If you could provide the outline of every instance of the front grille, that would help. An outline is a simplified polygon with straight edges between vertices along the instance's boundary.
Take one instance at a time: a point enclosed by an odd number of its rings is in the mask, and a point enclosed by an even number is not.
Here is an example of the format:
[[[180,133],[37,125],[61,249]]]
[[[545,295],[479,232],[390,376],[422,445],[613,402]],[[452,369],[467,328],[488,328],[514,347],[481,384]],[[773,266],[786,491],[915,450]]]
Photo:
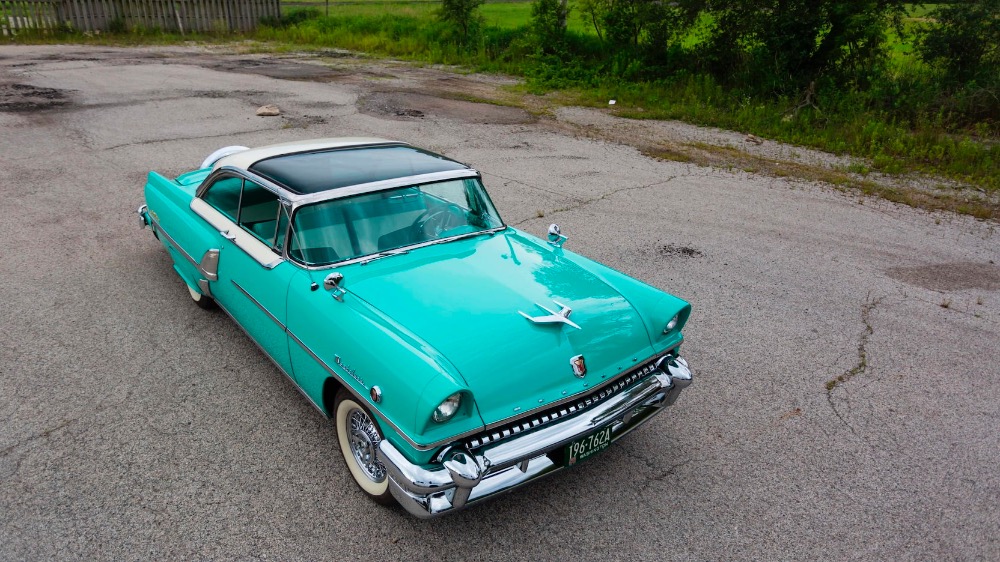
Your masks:
[[[495,443],[504,439],[584,411],[619,393],[630,386],[650,375],[655,369],[655,365],[662,355],[651,359],[586,395],[574,398],[556,406],[534,412],[511,422],[493,428],[466,441],[466,446],[470,449],[475,449],[484,445]]]

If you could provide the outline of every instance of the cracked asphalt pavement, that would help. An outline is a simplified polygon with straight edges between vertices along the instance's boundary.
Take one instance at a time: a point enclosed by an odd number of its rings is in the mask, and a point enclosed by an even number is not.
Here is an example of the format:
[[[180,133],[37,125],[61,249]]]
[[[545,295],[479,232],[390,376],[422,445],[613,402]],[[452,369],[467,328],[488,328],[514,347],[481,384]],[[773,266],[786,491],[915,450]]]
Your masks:
[[[119,49],[66,46],[1,46],[0,51],[0,246],[3,258],[0,318],[0,559],[184,559],[548,560],[887,559],[998,560],[1000,551],[1000,244],[995,225],[963,217],[928,213],[812,183],[651,159],[628,146],[575,133],[555,115],[530,116],[435,95],[439,90],[496,88],[509,80],[387,63],[231,54],[199,48]],[[147,171],[181,174],[223,144],[259,145],[325,136],[376,136],[404,140],[471,164],[481,171],[505,221],[542,236],[550,222],[560,223],[570,248],[689,300],[694,305],[684,349],[697,378],[673,408],[580,467],[448,518],[424,522],[367,501],[355,488],[338,454],[332,422],[321,418],[227,317],[194,306],[163,250],[135,217]],[[610,119],[597,110],[573,109],[573,119]],[[277,103],[282,117],[255,117],[254,109]]]

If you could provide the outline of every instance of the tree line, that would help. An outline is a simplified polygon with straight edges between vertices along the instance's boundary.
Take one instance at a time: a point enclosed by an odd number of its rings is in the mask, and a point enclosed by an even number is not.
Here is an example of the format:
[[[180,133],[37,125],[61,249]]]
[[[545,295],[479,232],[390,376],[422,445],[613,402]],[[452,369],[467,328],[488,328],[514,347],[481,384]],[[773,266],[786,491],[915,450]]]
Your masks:
[[[891,50],[904,42],[915,45],[914,55],[933,76],[933,81],[909,85],[921,91],[908,91],[907,85],[897,83],[881,94],[882,103],[910,106],[935,104],[954,113],[960,121],[996,123],[1000,99],[1000,0],[976,0],[934,5],[927,14],[904,26],[904,19],[913,5],[899,0],[742,0],[736,3],[717,0],[579,0],[571,5],[567,0],[533,0],[529,39],[513,40],[509,55],[525,54],[549,68],[546,75],[553,81],[610,78],[650,82],[690,74],[710,75],[717,83],[753,96],[790,96],[818,109],[820,93],[884,90],[899,67],[892,64]],[[457,27],[460,39],[472,46],[483,29],[477,12],[484,0],[442,0],[440,18]],[[593,27],[594,36],[569,33],[567,23],[573,10]]]

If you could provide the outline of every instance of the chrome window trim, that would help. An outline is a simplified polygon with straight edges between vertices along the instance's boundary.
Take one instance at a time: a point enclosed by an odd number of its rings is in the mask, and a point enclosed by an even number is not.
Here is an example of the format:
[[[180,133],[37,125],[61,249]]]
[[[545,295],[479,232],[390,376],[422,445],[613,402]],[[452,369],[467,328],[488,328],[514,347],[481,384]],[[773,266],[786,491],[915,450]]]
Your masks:
[[[209,174],[196,191],[195,197],[203,202],[203,194],[218,180],[225,177],[238,177],[244,180],[253,182],[276,194],[279,199],[279,205],[284,207],[289,216],[285,231],[284,243],[280,249],[273,245],[269,247],[278,254],[280,260],[289,261],[302,268],[309,270],[321,270],[364,261],[375,253],[332,264],[310,265],[298,261],[290,257],[287,250],[288,242],[291,238],[294,215],[301,206],[358,195],[413,185],[420,185],[453,179],[477,178],[482,182],[482,175],[472,168],[443,172],[410,176],[340,188],[318,193],[301,195],[296,194],[265,178],[247,170],[232,166],[222,166]],[[407,251],[434,244],[448,242],[472,233],[416,244],[396,249]],[[502,226],[480,232],[493,234],[506,229],[509,225],[503,224]],[[247,231],[237,223],[233,223],[238,229]],[[487,191],[486,196],[492,206],[492,201]],[[270,267],[277,266],[274,262]]]
[[[195,197],[201,198],[214,182],[223,177],[236,177],[254,182],[279,196],[280,200],[289,202],[295,208],[303,205],[385,190],[410,185],[424,184],[453,179],[481,178],[481,174],[476,170],[471,168],[400,177],[374,182],[353,185],[310,194],[297,194],[251,171],[232,166],[222,166],[209,174],[196,191]]]
[[[474,178],[480,181],[481,191],[501,222],[501,226],[479,231],[464,233],[444,238],[421,242],[384,251],[402,253],[428,246],[444,243],[463,238],[485,234],[491,235],[506,230],[509,226],[504,223],[482,182],[481,173],[469,169],[461,172],[474,172],[470,175],[451,176],[454,172],[443,173],[449,177],[437,178],[438,174],[428,174],[417,176],[413,176],[369,184],[362,184],[362,186],[370,186],[378,184],[388,185],[371,191],[362,191],[351,195],[360,195],[409,186],[425,185],[453,179],[463,179]],[[376,252],[332,263],[315,265],[302,262],[290,256],[288,252],[288,241],[292,239],[292,229],[295,218],[295,213],[302,207],[342,198],[348,195],[331,197],[312,201],[293,204],[290,212],[282,254],[282,258],[308,271],[331,269],[353,264],[365,262],[384,252]],[[411,181],[419,178],[427,178],[434,175],[435,178],[423,179],[419,182]]]
[[[302,205],[381,191],[412,185],[419,185],[455,179],[462,179],[480,177],[479,172],[470,168],[455,170],[408,176],[404,176],[385,180],[343,187],[321,192],[296,196],[293,200],[297,205]]]
[[[296,195],[282,187],[268,180],[253,173],[234,166],[223,166],[211,172],[202,182],[196,190],[195,196],[201,199],[209,188],[217,181],[226,177],[236,177],[243,180],[249,180],[278,195],[279,199],[291,200]]]

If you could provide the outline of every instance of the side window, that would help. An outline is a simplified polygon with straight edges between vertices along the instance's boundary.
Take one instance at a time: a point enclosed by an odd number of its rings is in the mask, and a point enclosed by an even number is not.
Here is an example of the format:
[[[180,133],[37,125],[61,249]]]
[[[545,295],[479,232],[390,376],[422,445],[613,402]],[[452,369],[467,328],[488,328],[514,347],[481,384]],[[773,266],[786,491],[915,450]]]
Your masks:
[[[286,234],[289,220],[288,209],[281,205],[279,212],[278,222],[275,241],[274,248],[280,252],[284,248]]]
[[[246,181],[244,187],[240,205],[238,224],[264,242],[269,246],[275,246],[280,207],[277,195],[250,181]]]
[[[209,187],[207,192],[202,196],[203,200],[215,208],[234,221],[237,219],[243,180],[236,177],[227,177],[218,180]]]

